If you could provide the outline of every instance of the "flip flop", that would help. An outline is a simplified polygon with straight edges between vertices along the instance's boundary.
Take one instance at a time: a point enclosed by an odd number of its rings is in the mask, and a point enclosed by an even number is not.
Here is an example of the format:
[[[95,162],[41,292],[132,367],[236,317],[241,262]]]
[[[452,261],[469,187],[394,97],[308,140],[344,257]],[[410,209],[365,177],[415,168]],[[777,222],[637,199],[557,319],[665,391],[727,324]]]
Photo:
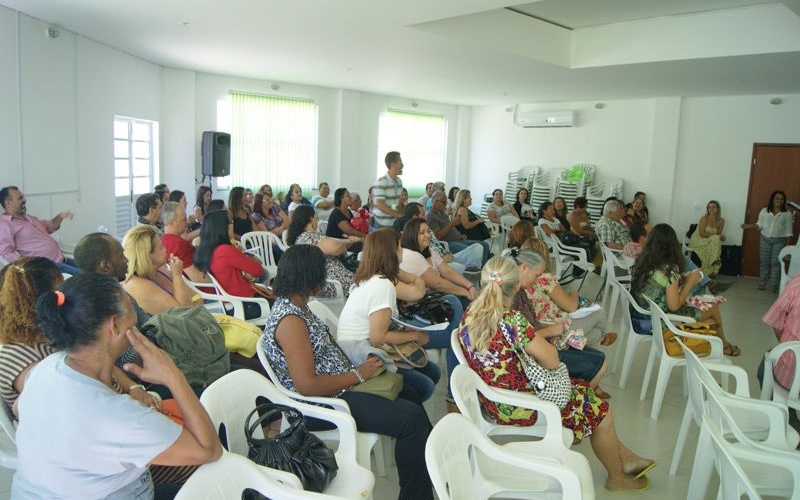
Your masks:
[[[657,465],[657,463],[654,459],[652,462],[638,471],[631,472],[631,474],[635,474],[633,479],[637,479],[643,476]]]
[[[618,337],[617,333],[611,332],[607,332],[604,336],[600,344],[600,345],[604,346],[608,346],[613,345],[616,341]]]
[[[727,347],[723,349],[723,354],[727,356],[734,357],[738,357],[741,353],[741,349],[740,351],[739,347],[729,343]]]
[[[612,492],[641,492],[649,489],[650,483],[648,478],[644,476],[644,485],[639,488],[617,488],[611,487],[606,484],[604,487],[607,491]]]

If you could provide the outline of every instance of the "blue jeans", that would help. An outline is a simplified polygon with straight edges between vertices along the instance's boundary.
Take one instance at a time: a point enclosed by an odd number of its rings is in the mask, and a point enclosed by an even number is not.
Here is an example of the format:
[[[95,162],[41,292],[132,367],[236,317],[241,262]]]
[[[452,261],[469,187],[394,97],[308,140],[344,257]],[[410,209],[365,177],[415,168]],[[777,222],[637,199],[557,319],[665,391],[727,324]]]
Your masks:
[[[398,366],[398,373],[402,375],[405,384],[411,386],[419,393],[420,397],[423,402],[429,399],[432,395],[436,385],[441,377],[441,371],[438,365],[429,362],[423,368],[402,368]]]
[[[442,296],[451,306],[453,310],[453,314],[447,327],[443,330],[427,331],[429,335],[429,341],[424,347],[427,349],[446,349],[447,383],[447,397],[452,396],[450,385],[450,379],[453,371],[458,364],[458,360],[452,350],[450,340],[453,330],[457,328],[463,315],[463,307],[460,300],[456,297],[450,294]],[[424,324],[412,319],[409,323],[424,327]]]
[[[462,265],[466,268],[474,268],[481,269],[483,262],[483,247],[479,244],[476,243],[467,247],[464,249],[457,252],[454,251],[453,256],[454,262]]]
[[[776,289],[780,281],[781,265],[778,257],[781,250],[786,244],[786,237],[766,237],[761,234],[759,244],[760,269],[758,285],[765,286],[769,280]]]
[[[480,267],[488,261],[489,257],[490,250],[490,246],[487,241],[467,240],[455,240],[451,241],[447,241],[448,245],[450,249],[454,254],[463,250],[474,244],[480,244],[483,250],[481,259],[481,263]]]

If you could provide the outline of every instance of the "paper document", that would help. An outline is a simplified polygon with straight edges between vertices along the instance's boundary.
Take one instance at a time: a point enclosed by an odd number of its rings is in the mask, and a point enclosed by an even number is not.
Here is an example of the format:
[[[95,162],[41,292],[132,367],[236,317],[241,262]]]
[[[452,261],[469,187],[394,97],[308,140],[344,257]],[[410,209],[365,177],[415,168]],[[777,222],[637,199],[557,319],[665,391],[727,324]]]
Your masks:
[[[425,326],[421,326],[406,322],[399,318],[393,317],[393,321],[399,325],[413,330],[424,331],[431,331],[442,330],[448,327],[448,323],[446,322],[438,323]]]
[[[587,307],[580,308],[570,314],[571,319],[578,319],[586,317],[602,308],[599,304],[594,304]]]

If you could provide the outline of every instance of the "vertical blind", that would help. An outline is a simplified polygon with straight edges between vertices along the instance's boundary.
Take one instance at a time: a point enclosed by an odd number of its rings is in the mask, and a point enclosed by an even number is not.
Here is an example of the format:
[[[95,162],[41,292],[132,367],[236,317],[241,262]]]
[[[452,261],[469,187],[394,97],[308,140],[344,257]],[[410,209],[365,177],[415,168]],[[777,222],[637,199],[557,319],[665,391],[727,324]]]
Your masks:
[[[256,189],[265,183],[271,184],[275,192],[284,191],[291,183],[299,183],[306,193],[315,185],[317,164],[318,107],[312,100],[277,97],[232,91],[229,95],[231,106],[230,126],[231,140],[231,165],[230,186],[244,186]]]
[[[443,115],[402,110],[390,108],[380,114],[377,167],[377,177],[383,176],[387,170],[383,159],[388,151],[397,151],[401,153],[405,167],[402,177],[404,186],[409,190],[411,197],[418,196],[424,193],[424,187],[427,182],[444,180],[446,156],[447,134],[447,121]]]

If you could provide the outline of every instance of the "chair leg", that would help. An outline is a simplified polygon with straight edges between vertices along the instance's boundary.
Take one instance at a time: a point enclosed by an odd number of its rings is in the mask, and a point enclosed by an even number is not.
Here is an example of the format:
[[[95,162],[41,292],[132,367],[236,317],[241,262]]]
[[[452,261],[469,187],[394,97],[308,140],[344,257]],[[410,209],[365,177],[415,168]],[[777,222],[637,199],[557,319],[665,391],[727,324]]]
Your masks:
[[[645,374],[640,394],[640,400],[644,400],[648,389],[650,380],[656,361],[657,354],[656,350],[657,348],[655,343],[651,345],[651,349],[648,358],[648,362],[646,367]]]
[[[385,436],[379,435],[377,441],[371,450],[374,454],[377,474],[382,477],[386,477],[386,464],[384,448],[384,441],[386,438]],[[389,440],[388,444],[391,445],[391,440]]]
[[[698,441],[690,480],[686,498],[688,500],[701,500],[705,498],[708,484],[710,480],[715,467],[714,464],[713,446],[710,437],[701,425],[700,434]]]
[[[664,396],[672,369],[672,364],[661,361],[659,366],[659,370],[656,384],[651,415],[651,419],[657,420],[663,400]]]
[[[635,337],[639,335],[632,331],[627,333],[628,338],[626,344],[624,357],[620,379],[620,388],[624,388],[627,383],[634,357],[636,353],[639,343],[647,341],[651,339],[642,339]]]
[[[669,475],[675,476],[678,466],[687,438],[690,425],[693,418],[692,415],[691,401],[687,401],[687,404],[678,435],[676,445],[669,472]]]

